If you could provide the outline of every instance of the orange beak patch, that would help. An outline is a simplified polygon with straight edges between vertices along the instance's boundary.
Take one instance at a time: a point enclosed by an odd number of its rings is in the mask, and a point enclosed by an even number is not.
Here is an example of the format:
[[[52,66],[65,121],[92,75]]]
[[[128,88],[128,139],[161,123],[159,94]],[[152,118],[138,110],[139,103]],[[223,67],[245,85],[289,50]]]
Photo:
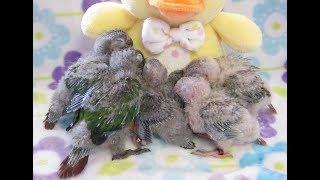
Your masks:
[[[165,13],[166,12],[186,13],[196,13],[200,11],[204,8],[204,0],[149,0],[149,4],[156,7],[161,11]]]

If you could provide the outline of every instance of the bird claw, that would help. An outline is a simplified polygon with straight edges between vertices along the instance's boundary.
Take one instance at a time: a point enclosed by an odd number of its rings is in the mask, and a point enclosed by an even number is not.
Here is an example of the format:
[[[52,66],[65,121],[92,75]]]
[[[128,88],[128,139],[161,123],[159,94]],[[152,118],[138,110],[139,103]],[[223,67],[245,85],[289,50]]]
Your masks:
[[[255,145],[256,144],[264,146],[267,146],[267,144],[265,140],[261,138],[259,138],[255,141]]]
[[[148,143],[144,140],[140,138],[135,134],[131,135],[131,140],[136,147],[141,148],[142,146],[146,146],[147,144]]]
[[[272,112],[272,113],[277,114],[277,112],[273,105],[271,104],[269,104],[268,107]]]
[[[132,155],[138,155],[146,152],[150,152],[150,149],[146,148],[140,148],[133,150],[129,149],[125,151],[118,154],[113,155],[112,158],[112,162],[113,160],[124,159]]]
[[[218,149],[211,151],[201,150],[197,150],[193,152],[190,153],[192,154],[204,157],[208,157],[212,156],[213,157],[220,158],[233,157],[233,155],[229,153],[227,153],[220,149]]]

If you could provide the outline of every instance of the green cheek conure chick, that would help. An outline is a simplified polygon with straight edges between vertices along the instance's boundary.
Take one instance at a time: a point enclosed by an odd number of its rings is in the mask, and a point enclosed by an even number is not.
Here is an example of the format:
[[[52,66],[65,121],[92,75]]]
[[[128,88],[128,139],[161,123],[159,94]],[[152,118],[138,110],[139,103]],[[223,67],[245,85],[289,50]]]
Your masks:
[[[95,40],[94,46],[94,50],[85,56],[80,58],[76,63],[72,65],[66,73],[66,75],[60,82],[56,90],[53,95],[50,108],[46,116],[45,125],[45,129],[53,129],[55,125],[61,116],[65,114],[66,109],[73,93],[71,88],[67,87],[66,84],[75,86],[87,83],[99,74],[101,69],[105,69],[109,64],[110,57],[112,52],[115,51],[130,47],[132,47],[132,40],[126,33],[121,30],[113,30],[108,32],[104,33]]]
[[[66,112],[75,114],[73,121],[67,129],[71,129],[70,133],[74,140],[72,152],[69,155],[63,162],[59,171],[59,177],[67,177],[76,175],[74,172],[79,169],[79,166],[83,168],[86,161],[93,148],[105,142],[106,140],[115,136],[118,141],[112,141],[111,148],[113,155],[113,159],[125,158],[129,155],[138,154],[149,151],[147,149],[125,150],[124,143],[125,138],[118,135],[123,130],[129,128],[134,119],[138,115],[142,93],[141,80],[141,68],[136,68],[142,66],[143,61],[143,57],[140,51],[129,48],[112,53],[110,60],[110,67],[107,66],[93,77],[89,82],[78,84],[80,83],[66,84],[72,89],[74,93]],[[124,62],[129,63],[129,67],[117,65],[119,59]],[[126,69],[125,74],[122,70]]]
[[[262,109],[269,108],[275,113],[277,112],[271,103],[271,96],[270,89],[267,83],[257,74],[256,70],[257,68],[249,64],[249,63],[246,59],[239,56],[225,56],[220,58],[215,59],[207,58],[208,57],[199,58],[189,65],[185,70],[186,76],[200,76],[206,78],[210,82],[211,86],[221,86],[225,89],[227,94],[235,98],[243,105],[247,108],[253,116],[257,117],[258,111]]]
[[[252,117],[248,110],[240,104],[238,102],[235,98],[229,96],[223,89],[218,87],[211,89],[209,82],[204,77],[184,77],[179,80],[175,86],[175,91],[185,102],[185,113],[191,128],[194,132],[206,136],[210,139],[217,145],[218,149],[212,151],[198,150],[192,153],[201,156],[206,156],[221,157],[230,156],[229,149],[232,145],[250,143],[256,141],[259,137],[260,133],[260,129],[258,121],[256,118]]]
[[[142,144],[150,143],[151,141],[152,134],[158,135],[162,139],[167,143],[175,145],[182,147],[186,149],[193,149],[195,146],[194,142],[192,141],[193,135],[191,130],[186,121],[183,110],[180,104],[172,98],[168,96],[170,92],[162,88],[167,81],[167,71],[165,67],[156,59],[148,59],[145,64],[143,71],[143,75],[145,82],[146,89],[143,96],[140,109],[140,113],[136,120],[137,126],[138,135],[141,140],[142,138]]]
[[[60,119],[71,119],[72,121],[66,129],[72,137],[73,141],[73,148],[71,152],[62,163],[58,173],[59,177],[63,178],[77,175],[83,170],[88,160],[89,155],[95,147],[105,142],[109,142],[111,150],[113,154],[113,159],[123,158],[134,154],[138,154],[149,151],[148,149],[125,150],[124,143],[125,137],[122,137],[123,131],[128,131],[129,126],[132,124],[139,111],[142,94],[141,78],[142,74],[143,55],[138,51],[132,48],[128,48],[114,51],[111,54],[109,65],[101,61],[89,60],[82,60],[70,67],[62,84],[66,90],[61,92],[68,92],[70,97],[68,101],[65,101],[67,107],[62,109],[64,114]],[[56,96],[61,100],[65,94],[61,93]],[[50,108],[52,112],[57,109]],[[120,59],[122,63],[119,64]]]

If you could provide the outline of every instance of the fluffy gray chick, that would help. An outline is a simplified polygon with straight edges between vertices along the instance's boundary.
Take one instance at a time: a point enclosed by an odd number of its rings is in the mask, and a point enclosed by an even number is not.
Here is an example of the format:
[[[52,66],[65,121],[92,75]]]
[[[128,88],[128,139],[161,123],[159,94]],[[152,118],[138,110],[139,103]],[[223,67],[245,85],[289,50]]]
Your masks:
[[[53,129],[58,120],[64,113],[72,95],[72,91],[68,88],[66,84],[73,85],[76,83],[79,85],[90,82],[90,79],[94,79],[97,75],[101,74],[99,69],[104,69],[109,63],[110,57],[112,52],[117,51],[131,47],[133,43],[131,39],[124,31],[120,30],[113,30],[104,33],[95,40],[94,46],[94,50],[85,56],[80,58],[77,62],[70,66],[65,77],[63,77],[58,86],[52,97],[51,101],[51,105],[44,121],[46,129]]]
[[[258,75],[256,71],[256,67],[250,65],[248,61],[243,58],[239,56],[225,56],[217,59],[213,59],[206,57],[199,58],[199,59],[192,62],[185,70],[185,76],[201,76],[210,82],[211,86],[220,86],[225,88],[227,94],[235,98],[243,105],[248,108],[250,112],[253,116],[257,116],[258,111],[265,108],[270,108],[274,112],[276,112],[274,108],[271,104],[271,96],[270,89],[267,83]]]
[[[230,146],[237,144],[243,144],[253,142],[259,139],[260,129],[259,124],[256,118],[252,117],[248,110],[240,104],[232,97],[228,96],[222,88],[211,89],[209,82],[204,77],[182,77],[177,83],[175,87],[175,92],[182,97],[186,104],[185,107],[185,113],[193,132],[206,136],[212,140],[218,146],[217,150],[210,151],[198,150],[193,153],[198,155],[220,157],[230,156],[229,151]]]
[[[69,104],[72,97],[73,91],[71,86],[84,86],[87,84],[92,83],[92,80],[102,75],[104,73],[100,73],[105,70],[109,66],[104,62],[109,61],[109,57],[104,57],[92,54],[89,54],[80,58],[77,62],[70,66],[66,74],[61,80],[51,99],[51,104],[49,108],[48,112],[44,121],[45,125],[45,129],[53,129],[55,125],[58,121],[60,117],[61,117],[66,113],[66,109]]]
[[[122,70],[121,66],[117,67],[104,65],[104,70],[95,69],[97,74],[90,79],[86,80],[87,76],[76,80],[71,84],[65,83],[72,92],[72,98],[66,110],[66,116],[72,118],[72,121],[67,129],[71,129],[70,134],[73,139],[73,148],[71,152],[62,163],[58,173],[60,177],[69,177],[77,175],[83,170],[92,151],[96,147],[107,141],[111,142],[110,147],[113,154],[113,159],[125,158],[131,155],[143,153],[149,151],[148,149],[124,150],[124,138],[120,130],[128,129],[136,115],[138,114],[142,95],[141,78],[141,70],[138,68],[132,69],[128,69],[131,73],[119,77],[118,72]],[[141,52],[130,48],[130,49],[119,50],[124,54],[123,57],[130,58],[124,61],[139,66],[143,61]],[[114,64],[113,60],[117,58],[110,58],[110,64]],[[81,83],[76,82],[81,80]],[[70,114],[73,116],[68,116]]]
[[[188,125],[184,115],[183,109],[179,106],[182,106],[172,98],[168,96],[169,92],[167,92],[163,89],[159,88],[167,81],[167,71],[165,67],[156,59],[147,59],[143,71],[143,76],[145,79],[146,86],[144,95],[142,98],[140,109],[140,113],[136,121],[137,125],[138,136],[146,143],[150,143],[152,134],[158,135],[162,139],[167,143],[172,144],[188,149],[193,149],[195,146],[194,142],[192,141],[193,137],[192,131]]]
[[[132,77],[137,75],[141,76],[143,60],[143,56],[141,52],[132,48],[126,48],[121,50],[113,51],[110,58],[109,57],[92,54],[82,57],[74,64],[70,66],[64,77],[63,77],[53,95],[51,101],[51,105],[44,121],[46,129],[53,129],[55,125],[62,116],[66,113],[66,109],[69,104],[73,94],[74,94],[74,87],[85,87],[90,84],[91,84],[97,79],[101,79],[103,78],[110,83],[112,83],[112,81],[116,81],[124,77]],[[98,92],[93,92],[95,96],[100,97],[106,96]],[[109,77],[101,77],[106,75],[106,70],[110,71],[108,76]],[[105,61],[110,61],[110,66],[105,63]],[[110,73],[114,73],[113,77]]]
[[[114,51],[119,50],[130,47],[132,47],[133,43],[132,39],[128,36],[128,34],[121,30],[112,30],[102,34],[95,40],[94,47],[94,53],[96,53],[98,55],[110,54]]]

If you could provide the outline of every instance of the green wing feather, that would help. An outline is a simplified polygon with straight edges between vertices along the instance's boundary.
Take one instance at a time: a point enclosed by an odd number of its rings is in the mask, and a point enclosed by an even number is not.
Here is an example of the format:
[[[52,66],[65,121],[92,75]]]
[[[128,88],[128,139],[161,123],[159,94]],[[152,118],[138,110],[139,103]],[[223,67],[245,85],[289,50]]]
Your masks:
[[[138,114],[140,105],[141,89],[141,85],[137,80],[128,78],[126,80],[127,86],[123,92],[121,92],[121,98],[114,102],[112,106],[106,108],[100,109],[93,111],[82,109],[80,115],[80,119],[84,119],[86,121],[88,129],[102,135],[103,134],[107,135],[111,132],[122,128],[129,125],[133,121],[134,117]]]

